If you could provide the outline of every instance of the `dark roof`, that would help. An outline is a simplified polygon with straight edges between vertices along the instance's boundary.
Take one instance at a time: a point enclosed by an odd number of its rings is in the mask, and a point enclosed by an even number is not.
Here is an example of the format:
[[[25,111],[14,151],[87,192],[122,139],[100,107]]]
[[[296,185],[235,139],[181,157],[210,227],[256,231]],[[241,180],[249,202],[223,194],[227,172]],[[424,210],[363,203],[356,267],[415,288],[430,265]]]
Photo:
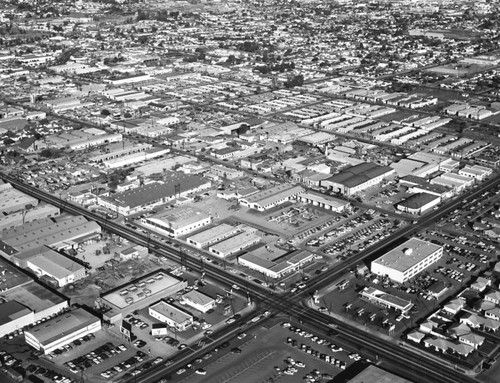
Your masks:
[[[419,209],[423,206],[437,199],[440,199],[440,197],[435,195],[424,193],[418,193],[409,197],[405,200],[400,202],[399,205],[411,209]]]
[[[153,183],[135,188],[119,193],[114,194],[109,197],[102,197],[107,199],[111,202],[120,206],[127,206],[132,208],[153,203],[162,199],[163,198],[169,198],[175,196],[175,186],[180,184],[180,191],[181,193],[198,187],[208,182],[208,180],[202,177],[191,175],[185,175],[181,173],[174,173],[166,183]]]
[[[31,310],[22,304],[16,301],[8,301],[0,304],[0,326],[8,323],[18,318],[31,313]]]
[[[389,172],[393,172],[395,170],[388,166],[383,166],[368,162],[365,162],[360,164],[350,167],[331,177],[327,181],[335,183],[342,184],[347,187],[354,187],[366,182],[371,179],[375,178]]]

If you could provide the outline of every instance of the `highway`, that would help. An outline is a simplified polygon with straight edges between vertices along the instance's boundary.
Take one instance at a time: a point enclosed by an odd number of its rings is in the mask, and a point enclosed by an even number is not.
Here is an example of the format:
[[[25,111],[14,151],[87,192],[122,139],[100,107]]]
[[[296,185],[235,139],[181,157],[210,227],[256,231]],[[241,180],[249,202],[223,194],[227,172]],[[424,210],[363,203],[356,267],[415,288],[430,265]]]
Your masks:
[[[404,237],[409,236],[432,224],[461,205],[466,198],[473,198],[500,183],[500,176],[489,179],[480,186],[445,204],[439,209],[431,212],[419,219],[415,225],[405,226],[380,242],[357,254],[313,279],[302,293],[293,295],[289,294],[278,295],[270,294],[269,290],[248,280],[237,274],[227,272],[219,267],[172,248],[161,242],[151,238],[147,235],[93,213],[82,207],[60,199],[53,195],[25,184],[21,181],[5,174],[0,174],[2,179],[18,189],[39,199],[52,204],[72,214],[81,215],[95,221],[109,231],[144,246],[153,245],[158,254],[174,260],[186,266],[199,271],[203,270],[211,278],[217,282],[227,285],[237,284],[243,292],[248,291],[252,299],[269,308],[275,313],[279,312],[291,317],[320,332],[326,332],[330,325],[335,325],[341,336],[348,338],[353,349],[364,350],[377,355],[389,366],[404,370],[406,366],[413,365],[422,377],[429,377],[421,382],[452,383],[473,383],[474,379],[444,365],[441,361],[416,353],[411,350],[383,340],[376,335],[359,329],[347,323],[338,321],[329,316],[301,304],[303,297],[331,283],[347,270],[386,246]],[[176,365],[169,367],[160,365],[135,378],[139,382],[155,382],[164,374],[169,374]],[[248,323],[247,318],[243,318],[238,323]],[[184,351],[177,358],[185,359]],[[234,328],[227,329],[229,335]]]

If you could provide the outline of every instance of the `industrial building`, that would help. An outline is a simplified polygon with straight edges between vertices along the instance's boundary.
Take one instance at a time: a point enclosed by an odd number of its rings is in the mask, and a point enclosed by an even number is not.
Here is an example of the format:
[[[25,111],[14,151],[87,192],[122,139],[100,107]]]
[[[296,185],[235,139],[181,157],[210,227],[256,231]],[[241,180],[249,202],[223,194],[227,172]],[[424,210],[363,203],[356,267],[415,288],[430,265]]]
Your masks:
[[[288,184],[281,184],[276,186],[259,192],[243,198],[239,198],[239,203],[249,208],[255,209],[259,211],[265,211],[295,198],[306,191],[301,187]]]
[[[63,313],[40,324],[24,332],[26,343],[36,349],[41,351],[45,354],[49,354],[54,350],[68,344],[74,340],[91,333],[95,333],[101,329],[101,320],[97,317],[82,308],[79,308],[72,311]]]
[[[260,242],[261,241],[261,237],[253,233],[243,232],[234,236],[212,245],[209,248],[209,252],[221,258],[225,258],[229,256],[237,253],[247,248]]]
[[[395,282],[402,283],[414,277],[426,268],[442,257],[443,251],[443,247],[417,238],[412,238],[391,250],[371,263],[371,272],[383,276],[387,276]]]
[[[396,208],[400,211],[415,215],[424,213],[429,210],[438,205],[441,201],[440,197],[432,194],[426,193],[418,193],[410,196],[397,204]]]
[[[200,232],[191,236],[187,238],[187,242],[192,245],[198,248],[203,248],[215,243],[219,242],[236,234],[241,230],[238,226],[232,226],[228,224],[221,224],[219,225]]]
[[[381,181],[395,174],[395,170],[387,166],[382,166],[372,163],[365,162],[358,165],[352,166],[325,180],[321,180],[321,187],[346,195],[351,195],[364,190],[372,186],[378,185]]]
[[[149,217],[141,218],[141,224],[151,230],[160,234],[172,237],[178,237],[192,232],[210,224],[212,220],[211,216],[203,211],[187,207],[181,207],[168,210],[161,212]]]
[[[16,301],[9,301],[0,303],[0,337],[9,334],[26,326],[30,325],[34,323],[34,313],[31,309]]]
[[[125,216],[146,211],[152,209],[156,206],[169,203],[177,198],[185,197],[192,193],[196,193],[211,188],[211,182],[203,177],[192,175],[186,175],[172,172],[164,173],[165,182],[154,182],[108,196],[99,196],[97,203],[100,205]]]
[[[34,207],[38,205],[38,200],[18,190],[13,188],[9,183],[4,183],[0,180],[0,215],[7,214],[18,211],[28,208]]]
[[[298,195],[297,198],[299,201],[304,203],[319,207],[336,212],[340,212],[344,210],[349,207],[350,203],[347,201],[311,191]]]
[[[9,258],[17,254],[40,248],[44,246],[48,246],[57,250],[76,248],[81,244],[100,238],[101,232],[101,228],[95,221],[88,221],[84,216],[75,216],[73,217],[59,218],[55,221],[49,218],[33,221],[17,227],[4,231],[0,243],[0,255]]]
[[[18,226],[22,225],[25,223],[41,219],[52,217],[58,217],[60,214],[60,209],[52,205],[42,204],[27,210],[11,213],[7,215],[0,215],[0,231],[12,228]]]
[[[46,246],[39,248],[35,248],[25,252],[13,255],[11,260],[17,265],[21,267],[30,269],[42,280],[46,283],[55,287],[63,287],[68,284],[86,277],[86,268],[82,265],[74,261],[62,254]]]

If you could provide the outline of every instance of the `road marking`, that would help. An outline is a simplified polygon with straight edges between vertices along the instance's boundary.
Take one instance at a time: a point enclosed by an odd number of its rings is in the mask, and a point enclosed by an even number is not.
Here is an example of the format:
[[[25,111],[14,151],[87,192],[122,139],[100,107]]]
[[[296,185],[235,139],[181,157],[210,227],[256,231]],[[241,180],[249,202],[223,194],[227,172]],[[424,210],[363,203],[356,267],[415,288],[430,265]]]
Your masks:
[[[231,381],[238,376],[252,367],[270,356],[276,352],[274,351],[272,351],[256,360],[255,362],[251,363],[251,364],[235,374],[225,380],[219,382],[222,383],[226,383]]]

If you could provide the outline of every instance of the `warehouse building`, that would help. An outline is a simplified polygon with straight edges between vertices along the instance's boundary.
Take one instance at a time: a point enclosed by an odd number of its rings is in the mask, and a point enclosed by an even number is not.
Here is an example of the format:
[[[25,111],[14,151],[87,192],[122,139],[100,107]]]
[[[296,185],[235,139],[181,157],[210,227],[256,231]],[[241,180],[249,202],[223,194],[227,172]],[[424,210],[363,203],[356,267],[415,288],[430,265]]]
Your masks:
[[[141,218],[141,224],[151,230],[160,234],[172,237],[178,237],[192,232],[210,224],[212,220],[211,216],[203,211],[187,207],[181,207],[168,210],[161,212],[149,217]]]
[[[0,337],[11,333],[24,327],[32,324],[35,322],[34,317],[34,313],[31,309],[16,301],[8,301],[6,302],[0,303]]]
[[[192,245],[198,248],[203,248],[215,243],[219,242],[236,234],[240,231],[240,228],[236,226],[232,226],[228,224],[222,224],[217,226],[216,226],[198,233],[194,235],[187,238],[187,242]]]
[[[0,215],[0,231],[12,228],[18,226],[25,224],[23,223],[31,222],[36,220],[41,219],[52,217],[58,217],[60,214],[60,209],[52,205],[42,204],[27,210],[11,213],[7,215]]]
[[[304,203],[319,207],[336,212],[340,212],[343,211],[349,207],[350,203],[346,201],[319,193],[308,191],[308,192],[298,195],[297,198],[299,201]]]
[[[301,187],[288,184],[281,184],[276,186],[259,192],[243,198],[239,198],[239,203],[249,208],[255,209],[262,212],[284,203],[296,197],[306,191]]]
[[[82,308],[79,308],[72,311],[63,313],[24,332],[26,343],[36,349],[41,351],[45,354],[49,354],[54,350],[68,344],[74,340],[91,333],[95,333],[101,329],[101,320],[97,317]]]
[[[33,207],[38,205],[38,200],[18,190],[13,188],[10,184],[4,183],[0,181],[0,214],[7,214],[25,209],[27,207]]]
[[[460,169],[458,173],[459,175],[475,179],[481,181],[492,174],[492,169],[490,168],[478,165],[468,165],[461,169]]]
[[[155,182],[151,183],[109,196],[100,196],[97,202],[98,204],[118,213],[127,216],[152,209],[156,206],[168,203],[178,198],[186,197],[190,194],[199,192],[211,188],[211,182],[204,178],[193,175],[186,175],[174,172],[164,173],[166,182]]]
[[[173,305],[161,300],[161,301],[149,307],[149,315],[154,318],[161,322],[166,323],[169,327],[174,328],[178,331],[185,331],[193,324],[194,320],[193,316],[188,312],[179,307]]]
[[[0,255],[10,259],[14,255],[43,247],[48,246],[57,250],[74,248],[78,248],[80,244],[89,242],[100,238],[101,228],[95,221],[88,221],[84,216],[73,216],[68,218],[60,218],[56,221],[49,218],[33,221],[17,227],[4,231],[0,243]]]
[[[395,170],[387,166],[382,166],[372,163],[366,162],[350,167],[327,179],[321,181],[321,187],[346,195],[352,195],[368,188],[379,184],[383,180],[395,174]]]
[[[418,193],[410,196],[397,204],[397,209],[404,212],[415,215],[424,213],[429,210],[438,205],[441,201],[440,197],[432,194],[424,193]]]
[[[243,232],[227,239],[210,246],[209,248],[209,252],[221,258],[225,258],[229,256],[237,253],[247,248],[260,242],[262,238],[253,233]]]
[[[402,283],[414,277],[426,268],[440,259],[443,254],[443,247],[417,238],[411,238],[406,242],[391,250],[371,263],[371,271],[378,275],[387,276],[395,282]]]
[[[82,265],[76,262],[54,250],[46,246],[40,248],[35,248],[29,251],[14,255],[11,260],[18,266],[32,270],[37,276],[45,282],[55,287],[63,287],[68,284],[86,277],[86,268]]]

